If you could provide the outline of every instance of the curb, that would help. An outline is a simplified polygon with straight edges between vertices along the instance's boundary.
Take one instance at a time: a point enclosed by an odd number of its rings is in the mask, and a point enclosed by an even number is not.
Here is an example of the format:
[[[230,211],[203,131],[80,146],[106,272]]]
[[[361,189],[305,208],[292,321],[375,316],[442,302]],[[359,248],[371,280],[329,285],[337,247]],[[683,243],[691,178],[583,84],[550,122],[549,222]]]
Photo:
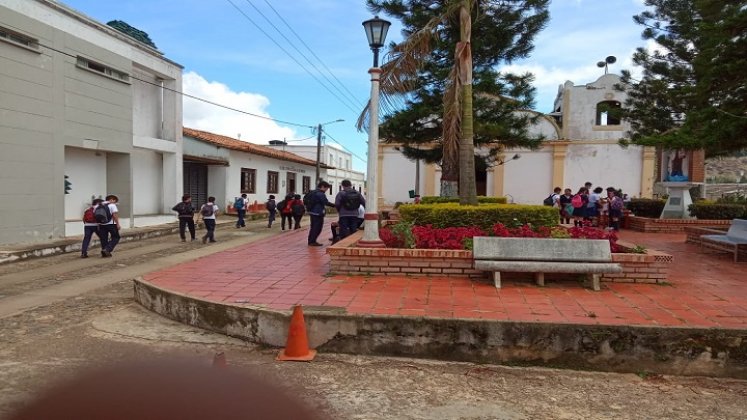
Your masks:
[[[305,306],[304,311],[310,346],[322,352],[328,352],[435,359],[439,360],[538,366],[631,373],[650,372],[678,375],[698,375],[747,379],[747,329],[734,329],[560,324],[423,317],[348,314],[342,307]],[[236,305],[202,300],[154,286],[139,278],[134,281],[134,299],[147,309],[173,320],[255,343],[276,347],[284,346],[290,323],[290,311],[271,310],[261,305]]]

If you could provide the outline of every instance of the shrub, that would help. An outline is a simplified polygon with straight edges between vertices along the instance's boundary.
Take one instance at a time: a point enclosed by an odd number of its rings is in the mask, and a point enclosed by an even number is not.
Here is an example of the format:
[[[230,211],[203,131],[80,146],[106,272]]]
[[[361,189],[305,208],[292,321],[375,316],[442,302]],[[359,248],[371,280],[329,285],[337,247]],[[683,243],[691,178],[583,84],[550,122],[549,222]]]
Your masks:
[[[455,227],[464,227],[477,226],[486,231],[491,229],[494,224],[499,223],[512,226],[520,226],[524,224],[529,224],[533,226],[546,226],[550,227],[558,225],[558,212],[556,208],[546,206],[528,205],[486,204],[475,206],[462,206],[452,203],[444,204],[404,204],[399,209],[402,221],[409,221],[417,225],[431,225],[438,228]]]
[[[434,204],[455,203],[459,203],[459,198],[457,197],[426,196],[421,198],[421,204]],[[507,204],[507,197],[478,196],[477,199],[479,204]]]
[[[747,206],[739,204],[716,203],[704,200],[690,205],[688,208],[690,215],[699,219],[712,220],[728,220],[747,217]]]
[[[642,217],[657,218],[660,216],[666,203],[665,200],[657,199],[637,198],[633,198],[628,205],[629,210],[636,216]]]
[[[415,238],[415,247],[421,249],[471,249],[471,239],[476,236],[486,236],[486,233],[481,229],[477,227],[452,227],[440,229],[434,228],[430,225],[424,226],[413,226],[412,231]]]

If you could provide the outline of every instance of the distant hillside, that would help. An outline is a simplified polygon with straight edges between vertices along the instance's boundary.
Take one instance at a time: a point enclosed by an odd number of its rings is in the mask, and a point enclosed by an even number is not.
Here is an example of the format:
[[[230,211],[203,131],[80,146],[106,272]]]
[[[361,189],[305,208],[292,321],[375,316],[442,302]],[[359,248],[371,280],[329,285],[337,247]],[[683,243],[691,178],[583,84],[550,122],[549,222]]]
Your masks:
[[[706,159],[706,181],[709,183],[736,183],[738,182],[747,183],[747,156],[739,157],[722,157]],[[740,181],[740,170],[743,174]]]

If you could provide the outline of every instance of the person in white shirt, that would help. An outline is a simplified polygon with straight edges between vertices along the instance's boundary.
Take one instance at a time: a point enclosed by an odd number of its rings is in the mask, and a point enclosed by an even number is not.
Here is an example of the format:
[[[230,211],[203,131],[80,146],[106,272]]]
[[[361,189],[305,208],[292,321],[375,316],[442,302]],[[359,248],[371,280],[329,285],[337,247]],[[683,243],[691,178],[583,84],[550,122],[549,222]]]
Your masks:
[[[205,225],[207,233],[203,236],[202,240],[203,244],[207,243],[208,241],[212,243],[216,242],[214,237],[214,233],[216,225],[216,216],[220,208],[215,204],[215,197],[208,197],[208,202],[202,205],[200,210],[200,214]]]
[[[102,246],[101,257],[111,257],[113,251],[120,239],[119,229],[121,228],[119,220],[117,203],[119,198],[115,195],[108,195],[103,203],[98,206],[107,206],[110,216],[109,220],[107,222],[99,224],[99,229],[101,236]]]

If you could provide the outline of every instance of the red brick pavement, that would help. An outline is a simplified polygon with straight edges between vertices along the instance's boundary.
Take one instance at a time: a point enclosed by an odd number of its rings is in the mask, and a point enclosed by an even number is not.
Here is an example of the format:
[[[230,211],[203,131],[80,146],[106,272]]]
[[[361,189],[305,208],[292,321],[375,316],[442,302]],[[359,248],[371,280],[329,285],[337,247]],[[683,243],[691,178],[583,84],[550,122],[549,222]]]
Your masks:
[[[670,253],[674,258],[668,283],[663,285],[649,284],[603,283],[600,293],[590,290],[573,281],[549,281],[545,287],[538,287],[530,281],[504,281],[502,290],[495,289],[491,280],[474,281],[464,278],[390,276],[362,276],[328,275],[329,260],[324,247],[313,248],[306,245],[307,229],[302,229],[245,245],[145,275],[144,280],[158,287],[206,300],[235,305],[247,304],[262,305],[272,309],[287,310],[294,304],[345,307],[348,313],[453,318],[487,319],[555,323],[740,328],[747,328],[747,264],[734,264],[729,256],[700,252],[699,247],[684,243],[685,234],[647,234],[629,231],[622,232],[621,239]],[[328,237],[326,227],[320,240]]]

